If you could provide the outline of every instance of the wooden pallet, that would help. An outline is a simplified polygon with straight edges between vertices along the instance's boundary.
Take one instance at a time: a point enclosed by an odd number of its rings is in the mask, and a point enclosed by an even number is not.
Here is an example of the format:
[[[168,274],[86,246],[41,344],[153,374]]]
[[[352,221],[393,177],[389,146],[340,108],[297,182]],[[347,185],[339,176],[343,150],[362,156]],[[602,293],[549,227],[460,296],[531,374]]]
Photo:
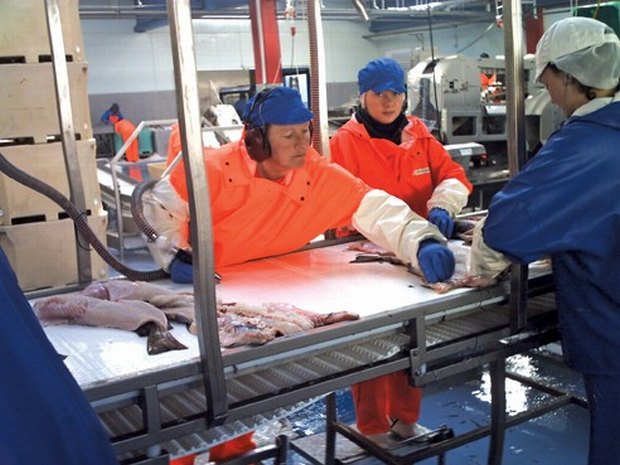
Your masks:
[[[65,286],[79,282],[79,274],[77,266],[76,242],[73,219],[64,219],[63,220],[39,222],[12,226],[0,226],[0,246],[7,256],[16,274],[21,288],[26,291],[45,288]],[[108,278],[108,266],[95,251],[91,251],[91,271],[93,280],[101,280]],[[107,223],[107,212],[102,211],[98,214],[88,217],[89,224],[101,241],[105,244],[105,234]],[[80,237],[80,245],[87,246]]]
[[[47,197],[17,182],[0,172],[0,225],[16,225],[41,221],[53,221],[68,217],[59,205]],[[66,197],[70,198],[69,184],[65,166],[62,144],[57,142],[48,144],[21,145],[0,147],[0,151],[9,162],[21,170],[51,186],[60,192]],[[87,212],[94,214],[98,213],[102,207],[101,196],[96,170],[95,148],[94,139],[76,142],[83,187],[85,195]]]
[[[0,121],[0,138],[44,144],[51,139],[59,140],[61,132],[52,63],[40,64],[0,64],[0,106],[4,115]],[[93,137],[87,89],[87,63],[68,63],[68,71],[73,123],[73,130],[78,140],[85,140]]]
[[[28,63],[33,64],[48,61],[51,53],[45,7],[45,0],[1,0],[0,5],[0,18],[2,18],[2,32],[0,36],[0,63]],[[78,0],[63,0],[59,2],[60,16],[66,55],[69,61],[80,62],[85,61],[82,31],[79,17]]]

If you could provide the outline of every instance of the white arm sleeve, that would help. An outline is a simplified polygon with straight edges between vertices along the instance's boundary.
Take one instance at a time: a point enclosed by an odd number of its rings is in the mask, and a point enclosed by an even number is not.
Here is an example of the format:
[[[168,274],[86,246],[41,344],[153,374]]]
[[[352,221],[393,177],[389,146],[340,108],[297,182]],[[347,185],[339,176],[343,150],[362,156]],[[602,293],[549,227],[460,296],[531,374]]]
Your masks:
[[[484,218],[475,225],[471,250],[469,259],[468,274],[474,276],[481,276],[495,278],[512,263],[501,253],[494,250],[484,243],[482,231],[485,222]]]
[[[178,249],[189,249],[189,245],[186,240],[185,233],[189,219],[189,210],[188,203],[178,195],[176,191],[169,181],[170,177],[166,176],[159,181],[149,190],[144,193],[142,198],[144,215],[148,222],[160,235],[156,241],[147,243],[152,256],[159,266],[167,270]]]
[[[453,219],[462,209],[467,203],[469,195],[469,190],[462,182],[454,178],[444,180],[435,188],[431,197],[427,203],[427,207],[429,211],[433,208],[441,208],[447,211]]]
[[[411,210],[405,202],[380,190],[371,190],[363,198],[357,210],[353,216],[353,225],[360,233],[373,242],[391,251],[401,260],[418,269],[417,253],[420,241],[427,239],[434,239],[441,243],[446,243],[446,239],[435,226]]]

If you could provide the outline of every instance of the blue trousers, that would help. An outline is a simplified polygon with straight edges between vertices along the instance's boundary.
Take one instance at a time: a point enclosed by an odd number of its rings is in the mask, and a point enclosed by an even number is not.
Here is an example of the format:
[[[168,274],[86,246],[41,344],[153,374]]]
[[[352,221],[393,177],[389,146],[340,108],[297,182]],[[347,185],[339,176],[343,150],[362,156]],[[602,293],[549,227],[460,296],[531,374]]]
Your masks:
[[[590,412],[590,440],[588,465],[608,465],[619,463],[620,459],[620,375],[600,375],[584,374],[584,381]]]

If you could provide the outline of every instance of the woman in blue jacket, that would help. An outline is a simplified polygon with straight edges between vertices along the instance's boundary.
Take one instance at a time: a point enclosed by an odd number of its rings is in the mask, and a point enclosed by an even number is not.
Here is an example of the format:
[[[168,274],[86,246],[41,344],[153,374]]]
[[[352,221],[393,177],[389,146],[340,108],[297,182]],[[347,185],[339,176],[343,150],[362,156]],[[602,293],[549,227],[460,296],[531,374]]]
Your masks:
[[[554,134],[525,168],[496,195],[491,203],[486,221],[478,226],[472,247],[471,274],[493,276],[503,270],[511,261],[524,264],[550,255],[556,283],[556,297],[564,358],[569,366],[583,374],[590,411],[590,438],[589,465],[607,465],[618,462],[620,455],[620,309],[620,41],[611,28],[596,20],[580,17],[572,17],[554,23],[539,41],[536,53],[536,79],[546,86],[552,99],[565,113],[568,118],[563,127]]]

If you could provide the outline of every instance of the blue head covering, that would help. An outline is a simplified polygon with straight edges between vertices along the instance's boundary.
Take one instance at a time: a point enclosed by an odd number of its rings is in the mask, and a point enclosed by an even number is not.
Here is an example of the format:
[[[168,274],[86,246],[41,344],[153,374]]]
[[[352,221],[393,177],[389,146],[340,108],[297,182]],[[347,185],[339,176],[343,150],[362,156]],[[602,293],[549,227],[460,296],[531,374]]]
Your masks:
[[[276,87],[263,90],[255,95],[247,102],[242,119],[247,124],[253,127],[263,127],[269,124],[284,125],[301,124],[310,121],[313,117],[313,113],[309,111],[302,101],[301,96],[298,90],[288,87]]]
[[[358,81],[359,93],[362,94],[370,90],[376,93],[380,93],[385,91],[390,90],[396,93],[403,93],[406,91],[405,82],[405,77],[404,72],[399,63],[392,59],[388,58],[379,58],[371,61],[363,68],[358,72]]]

